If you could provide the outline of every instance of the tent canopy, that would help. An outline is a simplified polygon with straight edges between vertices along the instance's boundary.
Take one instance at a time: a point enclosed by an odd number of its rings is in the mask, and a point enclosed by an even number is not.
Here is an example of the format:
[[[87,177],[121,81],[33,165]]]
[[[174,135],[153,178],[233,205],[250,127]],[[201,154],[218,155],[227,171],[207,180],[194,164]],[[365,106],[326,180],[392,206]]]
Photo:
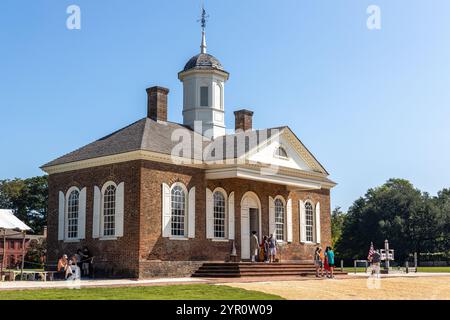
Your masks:
[[[13,212],[13,210],[5,209],[0,209],[0,229],[16,230],[25,231],[31,230],[31,228],[29,227],[15,216]]]

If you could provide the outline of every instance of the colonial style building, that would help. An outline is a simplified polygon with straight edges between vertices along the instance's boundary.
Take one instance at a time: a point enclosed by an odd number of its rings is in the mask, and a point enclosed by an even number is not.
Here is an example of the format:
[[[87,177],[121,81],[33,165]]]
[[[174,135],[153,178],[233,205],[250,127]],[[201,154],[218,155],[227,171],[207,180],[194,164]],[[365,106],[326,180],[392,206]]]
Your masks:
[[[285,261],[311,260],[316,244],[329,245],[331,240],[330,221],[330,190],[336,184],[328,179],[328,173],[291,130],[287,126],[255,131],[252,127],[253,111],[241,110],[235,112],[235,132],[228,132],[225,127],[225,84],[229,77],[219,60],[206,52],[205,34],[203,29],[201,52],[189,60],[178,76],[184,88],[183,124],[168,122],[167,115],[169,89],[159,87],[148,88],[147,117],[45,165],[41,168],[49,174],[48,261],[51,265],[63,254],[75,253],[76,249],[87,246],[95,257],[96,270],[104,270],[115,275],[141,278],[164,275],[187,275],[196,270],[203,262],[213,261],[250,260],[250,233],[255,230],[260,238],[264,235],[275,234],[280,244],[280,260]]]

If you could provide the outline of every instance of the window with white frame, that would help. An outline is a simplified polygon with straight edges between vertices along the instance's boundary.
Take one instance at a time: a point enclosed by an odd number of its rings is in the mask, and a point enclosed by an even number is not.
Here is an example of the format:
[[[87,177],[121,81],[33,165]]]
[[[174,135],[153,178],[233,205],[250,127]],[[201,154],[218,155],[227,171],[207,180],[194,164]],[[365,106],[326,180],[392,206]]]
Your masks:
[[[305,211],[306,231],[306,241],[311,242],[313,242],[314,234],[313,230],[314,224],[314,220],[313,207],[311,203],[307,202],[305,205]]]
[[[204,86],[200,87],[200,106],[203,107],[208,107],[209,105],[209,89],[207,86]]]
[[[103,236],[115,236],[116,220],[116,188],[114,185],[110,185],[104,190],[103,201]]]
[[[79,210],[79,198],[80,194],[77,190],[73,190],[70,194],[68,198],[67,207],[67,239],[76,239],[78,238]]]
[[[278,157],[284,158],[288,158],[288,155],[286,151],[283,147],[281,147],[281,146],[277,148],[275,152],[275,155]]]
[[[218,191],[217,190],[214,194],[214,238],[224,239],[225,237],[225,233],[226,211],[225,198],[222,192]]]
[[[186,195],[184,189],[180,186],[177,185],[172,188],[171,193],[171,235],[174,236],[185,237],[186,209]]]
[[[285,237],[285,209],[284,204],[280,199],[276,199],[275,202],[275,218],[276,236],[277,240],[284,241]]]

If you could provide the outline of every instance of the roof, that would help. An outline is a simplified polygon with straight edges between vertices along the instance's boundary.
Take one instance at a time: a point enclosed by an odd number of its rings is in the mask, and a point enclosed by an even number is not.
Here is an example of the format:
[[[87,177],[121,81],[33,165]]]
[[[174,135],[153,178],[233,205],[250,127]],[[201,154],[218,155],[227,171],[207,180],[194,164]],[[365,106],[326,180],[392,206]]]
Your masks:
[[[20,239],[21,240],[24,238],[23,233],[17,231],[11,230],[6,230],[6,240]],[[26,234],[25,237],[26,240],[38,240],[45,239],[45,236],[43,235],[34,235]],[[3,235],[3,232],[0,232],[0,240]]]
[[[0,229],[15,230],[19,230],[24,231],[31,230],[31,228],[29,227],[15,216],[13,210],[5,209],[0,209]]]
[[[196,133],[188,127],[177,123],[156,121],[149,118],[144,118],[128,126],[76,150],[46,164],[42,166],[42,168],[84,160],[106,156],[141,150],[154,152],[171,155],[174,147],[178,145],[180,141],[172,141],[172,134],[178,129],[183,129],[182,133],[189,133],[192,142],[194,140],[194,136],[201,141],[207,139],[201,135]],[[194,153],[193,157],[197,157]]]
[[[193,69],[208,69],[206,70],[213,69],[223,71],[225,71],[222,65],[218,59],[211,55],[206,53],[200,53],[189,60],[185,66],[183,71],[187,71]]]

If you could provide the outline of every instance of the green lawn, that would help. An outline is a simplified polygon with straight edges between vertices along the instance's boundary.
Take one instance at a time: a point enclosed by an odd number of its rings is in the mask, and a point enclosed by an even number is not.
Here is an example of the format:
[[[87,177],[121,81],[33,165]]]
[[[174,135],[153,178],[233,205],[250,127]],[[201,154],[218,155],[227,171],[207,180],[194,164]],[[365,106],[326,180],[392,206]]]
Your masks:
[[[250,291],[233,287],[202,284],[196,284],[194,285],[182,285],[160,286],[110,288],[96,288],[72,289],[56,289],[12,291],[2,291],[0,295],[0,300],[281,300],[282,298],[275,295],[271,295],[256,291]]]
[[[450,273],[450,267],[418,267],[418,272],[432,272],[443,273],[447,272]]]

